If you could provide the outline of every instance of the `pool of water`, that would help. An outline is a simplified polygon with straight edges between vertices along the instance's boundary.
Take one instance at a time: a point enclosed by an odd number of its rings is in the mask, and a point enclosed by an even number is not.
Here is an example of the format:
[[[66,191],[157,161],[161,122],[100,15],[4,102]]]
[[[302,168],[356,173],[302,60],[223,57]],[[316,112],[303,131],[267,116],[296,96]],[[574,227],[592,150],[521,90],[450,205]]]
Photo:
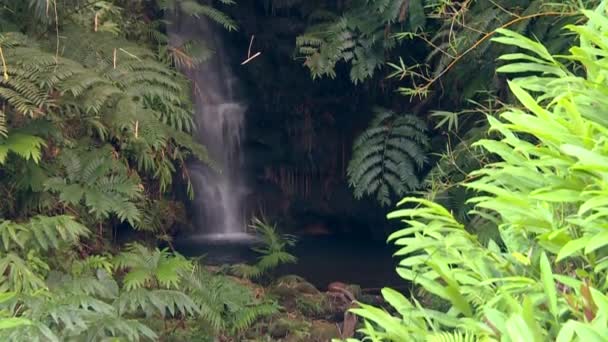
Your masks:
[[[341,236],[324,236],[322,237],[301,237],[295,247],[289,249],[298,259],[297,264],[282,265],[275,271],[277,275],[295,274],[303,277],[322,290],[331,282],[336,281],[358,284],[365,288],[380,288],[385,286],[398,287],[404,287],[407,283],[395,274],[395,267],[397,260],[392,257],[394,246],[362,238],[356,238]],[[181,253],[190,256],[206,255],[204,261],[208,264],[220,264],[244,262],[255,262],[256,255],[249,249],[253,246],[255,240],[233,241],[213,241],[191,237],[178,240],[175,245]]]

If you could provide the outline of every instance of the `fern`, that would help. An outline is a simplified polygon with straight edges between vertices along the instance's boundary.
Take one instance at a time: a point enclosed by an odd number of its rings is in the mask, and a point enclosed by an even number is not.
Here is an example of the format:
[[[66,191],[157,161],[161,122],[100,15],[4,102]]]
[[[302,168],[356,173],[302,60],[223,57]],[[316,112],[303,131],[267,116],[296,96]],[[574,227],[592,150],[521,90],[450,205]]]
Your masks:
[[[287,248],[295,245],[296,241],[295,237],[291,235],[278,233],[276,225],[271,225],[264,220],[257,218],[253,218],[249,227],[261,238],[261,246],[253,247],[252,250],[260,255],[258,261],[253,265],[242,264],[232,265],[232,271],[236,274],[245,278],[257,278],[272,269],[282,264],[293,263],[297,262],[297,258],[286,251]]]
[[[6,116],[4,112],[0,111],[0,138],[6,138],[8,134],[8,130],[6,124]]]
[[[389,110],[376,109],[376,115],[369,128],[358,137],[353,146],[353,155],[348,167],[349,184],[354,188],[355,197],[360,198],[364,195],[376,195],[377,200],[385,206],[391,203],[391,190],[395,195],[400,196],[419,187],[420,183],[415,172],[421,168],[425,160],[425,152],[429,145],[429,140],[426,134],[425,124],[419,119],[410,115],[399,115]]]
[[[192,0],[162,0],[158,2],[162,9],[179,10],[189,15],[196,16],[194,17],[204,16],[223,26],[223,27],[229,31],[237,30],[237,26],[235,22],[223,12],[211,6],[200,4],[199,2]],[[223,0],[222,3],[230,5],[235,3],[233,1]]]
[[[11,152],[26,160],[32,160],[37,163],[41,160],[41,148],[46,145],[43,139],[32,135],[20,133],[16,131],[12,131],[5,139],[0,138],[0,165],[4,164],[9,153]]]
[[[139,288],[122,292],[115,304],[119,313],[135,313],[142,312],[148,315],[158,314],[164,317],[167,314],[174,316],[178,314],[183,315],[192,315],[198,312],[198,308],[191,298],[183,292],[175,290],[157,289],[148,290],[148,289]]]
[[[64,177],[52,177],[45,182],[45,188],[49,191],[58,193],[61,201],[67,204],[77,205],[82,202],[99,218],[105,218],[111,213],[115,214],[122,220],[133,224],[140,219],[140,213],[134,202],[141,197],[141,190],[138,179],[128,175],[128,171],[123,164],[113,159],[111,148],[107,147],[90,151],[64,150],[59,158],[62,167],[65,173]]]
[[[252,323],[260,318],[274,314],[279,310],[276,303],[262,297],[258,298],[251,288],[235,281],[229,277],[212,274],[199,267],[185,278],[184,285],[195,302],[199,305],[202,319],[207,324],[217,333],[225,332],[235,334],[248,328]]]
[[[76,244],[81,237],[85,237],[89,235],[89,230],[69,216],[56,216],[52,217],[38,216],[25,223],[17,223],[9,221],[0,221],[0,238],[2,243],[1,247],[7,252],[16,249],[26,250],[35,249],[40,249],[44,250],[60,248],[64,244]]]
[[[163,288],[178,288],[180,278],[186,272],[192,269],[193,265],[189,261],[179,254],[172,255],[166,249],[162,250],[157,249],[151,250],[139,244],[135,243],[126,246],[125,251],[118,255],[114,260],[115,267],[128,270],[123,280],[125,288],[129,290],[152,286],[154,287],[159,286]]]
[[[384,63],[384,51],[394,46],[394,38],[385,35],[385,27],[395,22],[399,18],[404,1],[400,0],[377,0],[367,1],[359,0],[353,2],[348,10],[340,16],[324,16],[325,19],[310,26],[305,33],[297,37],[296,44],[298,53],[306,59],[305,64],[310,70],[314,78],[324,76],[335,77],[336,63],[343,61],[351,64],[350,78],[355,84],[371,77],[376,70],[382,67]],[[409,3],[415,3],[419,0],[414,0]]]

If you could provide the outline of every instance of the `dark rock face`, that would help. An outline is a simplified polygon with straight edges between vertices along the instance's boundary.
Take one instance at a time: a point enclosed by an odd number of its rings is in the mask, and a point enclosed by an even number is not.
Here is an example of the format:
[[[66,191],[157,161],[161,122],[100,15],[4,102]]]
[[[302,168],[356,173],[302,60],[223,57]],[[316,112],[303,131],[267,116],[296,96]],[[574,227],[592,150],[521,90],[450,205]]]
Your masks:
[[[371,106],[381,104],[386,94],[375,87],[367,85],[353,85],[346,72],[339,72],[335,79],[313,80],[301,60],[294,60],[295,37],[306,28],[306,20],[298,10],[270,10],[254,2],[243,2],[232,9],[232,14],[241,25],[239,32],[227,34],[226,39],[231,42],[233,65],[238,77],[243,83],[249,108],[246,114],[245,139],[242,144],[250,188],[246,199],[249,215],[264,213],[267,217],[277,219],[282,226],[294,233],[312,224],[322,225],[331,233],[381,231],[385,223],[384,210],[371,200],[355,201],[346,179],[346,170],[353,140],[367,125],[371,117]],[[241,67],[240,62],[246,58],[251,36],[255,36],[252,50],[262,52],[259,56]]]

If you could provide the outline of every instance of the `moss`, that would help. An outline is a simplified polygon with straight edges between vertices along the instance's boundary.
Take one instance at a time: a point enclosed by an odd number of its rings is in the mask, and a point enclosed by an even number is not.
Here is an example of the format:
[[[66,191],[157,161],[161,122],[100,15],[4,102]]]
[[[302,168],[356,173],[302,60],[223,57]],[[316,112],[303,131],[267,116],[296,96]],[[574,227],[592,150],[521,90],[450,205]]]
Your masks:
[[[313,321],[310,330],[310,341],[319,342],[325,342],[330,341],[334,338],[339,338],[340,336],[338,328],[335,324],[325,321]]]
[[[289,335],[293,337],[306,337],[309,335],[309,331],[311,327],[311,324],[303,320],[291,318],[282,317],[270,323],[268,331],[269,336],[276,339],[281,339],[286,337]]]
[[[331,310],[330,303],[326,296],[322,294],[317,295],[302,295],[296,298],[295,306],[298,311],[303,315],[307,317],[314,317],[312,318],[322,317],[328,314]]]

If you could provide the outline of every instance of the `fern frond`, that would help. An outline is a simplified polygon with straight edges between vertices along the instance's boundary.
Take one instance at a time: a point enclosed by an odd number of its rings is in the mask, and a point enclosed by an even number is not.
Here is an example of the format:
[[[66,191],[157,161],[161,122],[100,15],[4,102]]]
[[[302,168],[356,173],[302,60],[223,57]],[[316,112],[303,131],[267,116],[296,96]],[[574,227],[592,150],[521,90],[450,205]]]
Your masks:
[[[376,109],[376,115],[369,128],[358,137],[353,146],[353,155],[349,163],[348,170],[349,183],[354,189],[355,197],[359,198],[365,195],[375,195],[383,205],[390,204],[391,191],[398,196],[403,196],[406,192],[418,188],[420,183],[414,171],[421,168],[426,158],[425,153],[429,145],[429,141],[424,123],[415,117],[408,115],[402,116],[388,110]]]
[[[77,243],[81,237],[85,237],[89,235],[89,230],[69,216],[55,216],[51,217],[43,216],[36,216],[28,222],[19,224],[8,221],[0,222],[0,235],[2,242],[2,247],[7,251],[17,248],[27,249],[30,248],[38,248],[43,250],[56,249],[66,244],[71,246]]]
[[[132,224],[139,220],[141,214],[134,202],[141,197],[141,189],[138,179],[130,175],[125,165],[112,158],[112,147],[106,146],[92,151],[85,151],[65,149],[58,158],[65,173],[65,177],[55,177],[48,179],[45,183],[45,188],[49,191],[58,193],[61,201],[74,205],[84,203],[92,213],[99,217],[107,217],[112,212],[123,221],[127,221]]]
[[[0,165],[3,165],[10,151],[15,154],[26,160],[32,159],[36,164],[41,160],[41,147],[46,146],[46,142],[40,138],[32,135],[21,133],[15,130],[4,139],[0,138]]]
[[[4,112],[2,111],[0,111],[0,138],[6,138],[8,134],[8,129],[6,125],[6,116]]]
[[[205,16],[217,23],[222,25],[226,29],[229,31],[234,31],[238,28],[235,22],[228,16],[224,13],[210,6],[206,5],[199,4],[198,2],[190,0],[180,2],[180,9],[184,12],[197,17],[200,16]]]
[[[115,304],[119,312],[124,313],[136,313],[143,312],[149,315],[156,313],[164,317],[168,314],[171,316],[178,314],[183,315],[192,315],[199,312],[199,308],[188,295],[182,292],[173,290],[149,290],[141,288],[122,292]]]
[[[130,290],[137,289],[148,286],[155,283],[164,288],[178,288],[180,278],[193,267],[192,263],[179,254],[174,254],[165,249],[162,250],[158,249],[151,250],[137,243],[133,243],[126,246],[126,251],[115,257],[114,262],[117,268],[122,269],[127,269],[128,271],[123,280],[125,287]]]

